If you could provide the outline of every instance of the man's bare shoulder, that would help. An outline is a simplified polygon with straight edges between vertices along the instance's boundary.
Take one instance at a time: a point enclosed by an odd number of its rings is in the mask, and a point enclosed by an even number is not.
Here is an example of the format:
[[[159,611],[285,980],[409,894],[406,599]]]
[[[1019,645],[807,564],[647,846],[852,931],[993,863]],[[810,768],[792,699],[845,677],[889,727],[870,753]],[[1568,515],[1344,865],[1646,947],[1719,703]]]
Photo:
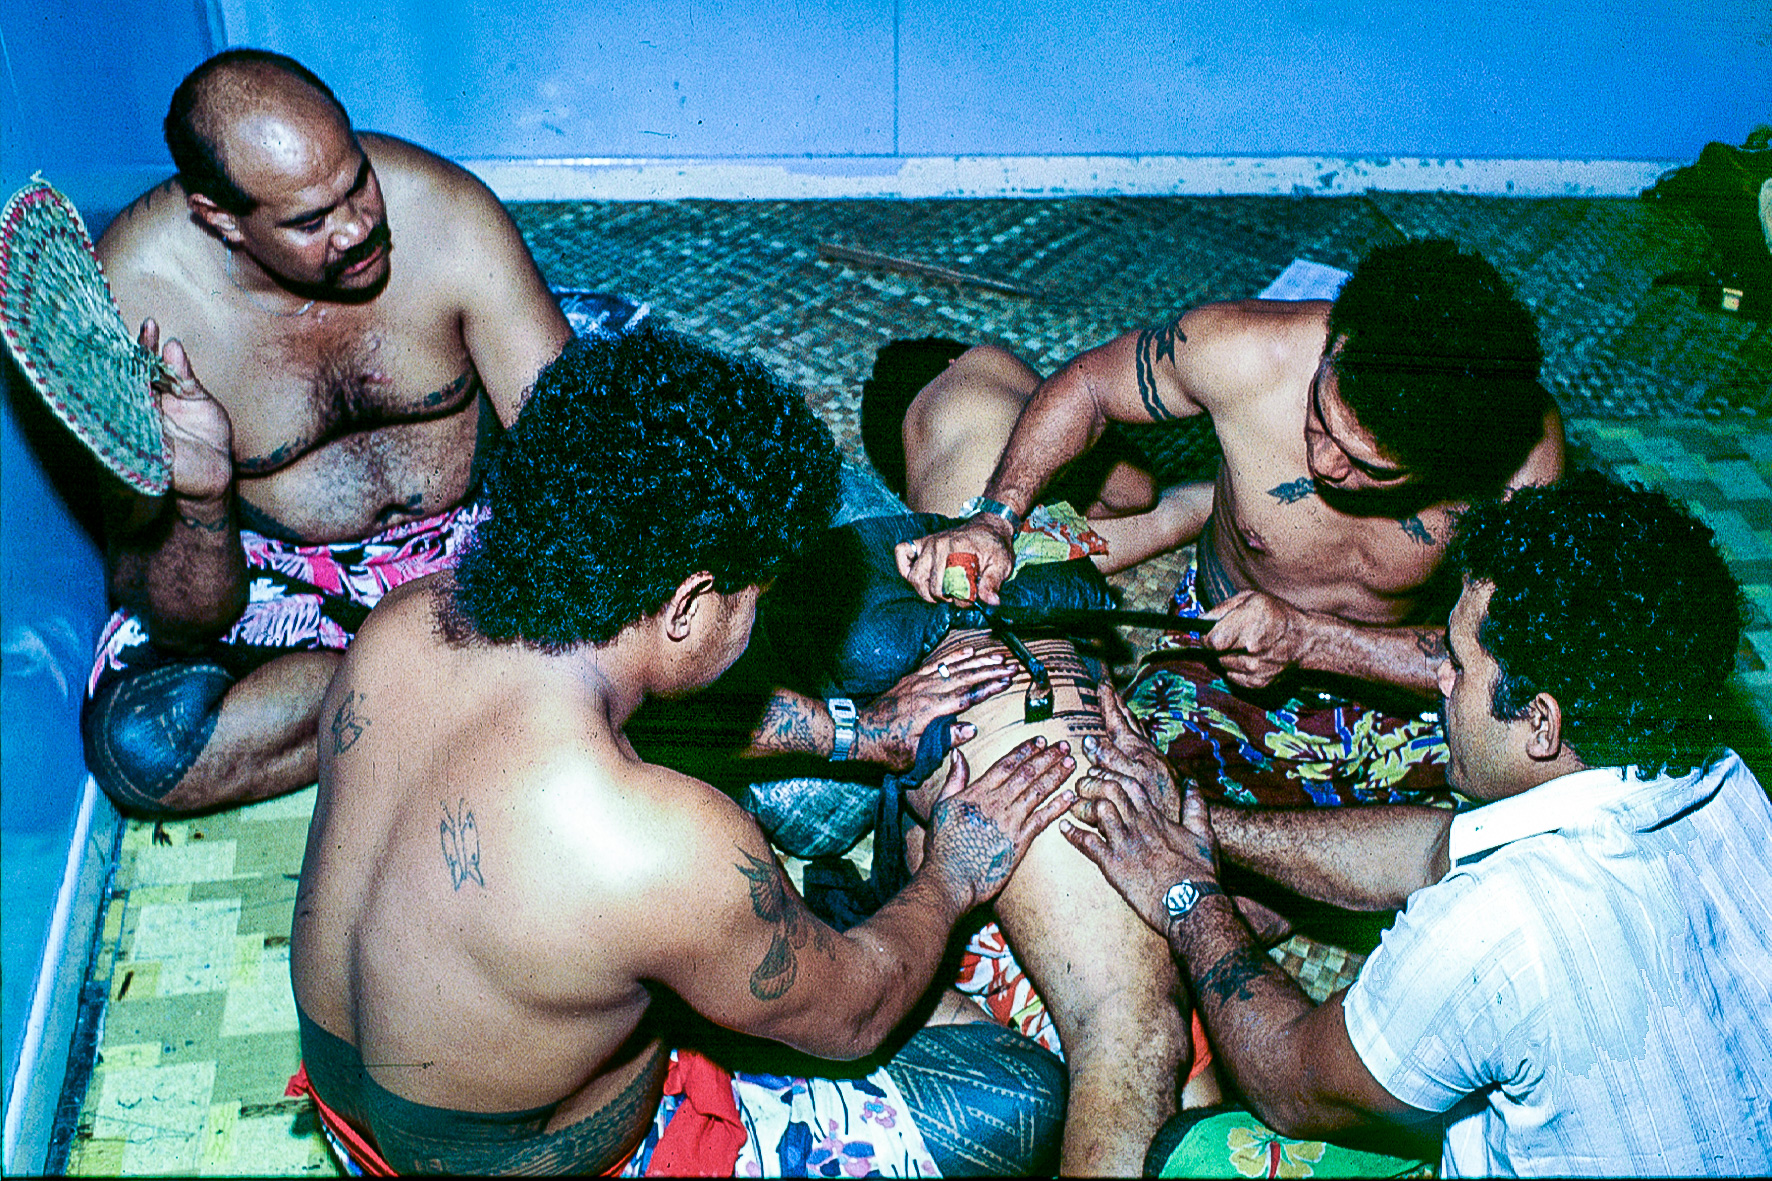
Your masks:
[[[1216,418],[1271,397],[1294,393],[1301,373],[1307,378],[1321,356],[1326,337],[1329,303],[1325,301],[1270,301],[1253,299],[1202,304],[1182,315],[1176,328],[1184,338],[1191,386],[1197,399]]]
[[[187,271],[187,256],[206,233],[193,222],[184,190],[175,178],[170,178],[139,196],[112,220],[94,247],[115,295],[124,302],[149,291],[163,297],[183,287],[180,277]]]
[[[372,162],[387,199],[426,218],[426,234],[443,228],[459,233],[470,233],[483,227],[486,216],[505,217],[502,205],[484,182],[460,165],[409,141],[381,133],[363,132],[358,136]]]

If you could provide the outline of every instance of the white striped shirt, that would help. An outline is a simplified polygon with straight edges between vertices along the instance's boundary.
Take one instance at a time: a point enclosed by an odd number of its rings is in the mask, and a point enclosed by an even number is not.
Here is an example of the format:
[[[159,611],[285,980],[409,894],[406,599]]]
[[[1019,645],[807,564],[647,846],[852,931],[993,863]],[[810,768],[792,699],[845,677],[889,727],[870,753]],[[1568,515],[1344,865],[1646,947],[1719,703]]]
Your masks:
[[[1441,1173],[1446,1176],[1663,1175],[1772,1175],[1772,803],[1740,758],[1731,752],[1699,774],[1643,780],[1614,768],[1571,774],[1456,817],[1451,834],[1452,871],[1442,881],[1415,893],[1343,999],[1347,1028],[1355,1048],[1377,1081],[1400,1100],[1425,1110],[1448,1112]]]

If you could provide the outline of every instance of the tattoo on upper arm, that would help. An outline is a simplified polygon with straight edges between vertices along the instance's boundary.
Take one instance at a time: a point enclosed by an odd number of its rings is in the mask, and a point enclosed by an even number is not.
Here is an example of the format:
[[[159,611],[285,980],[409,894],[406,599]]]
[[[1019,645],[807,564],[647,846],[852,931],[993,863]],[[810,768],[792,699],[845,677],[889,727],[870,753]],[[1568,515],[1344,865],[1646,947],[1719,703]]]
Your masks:
[[[370,722],[368,718],[357,712],[356,707],[362,704],[364,699],[355,691],[348,691],[335,713],[330,726],[335,745],[334,754],[343,754],[359,739]]]
[[[1315,482],[1306,476],[1277,486],[1269,490],[1268,494],[1283,504],[1289,505],[1298,502],[1315,494]]]
[[[992,888],[1008,876],[1014,856],[1014,845],[997,825],[974,802],[949,799],[938,804],[932,811],[930,821],[946,848],[948,859],[945,863],[949,873],[962,880]]]
[[[777,691],[767,702],[764,713],[753,732],[753,740],[758,746],[775,751],[801,751],[816,752],[817,748],[813,735],[811,715],[805,699]]]
[[[1135,348],[1136,374],[1139,393],[1146,411],[1155,422],[1168,421],[1179,417],[1162,403],[1157,387],[1155,372],[1157,364],[1165,358],[1172,363],[1176,360],[1176,345],[1186,340],[1177,323],[1164,328],[1146,328],[1138,333]]]
[[[1201,975],[1197,984],[1197,992],[1210,995],[1222,1003],[1234,1000],[1245,1002],[1255,999],[1250,985],[1273,969],[1274,965],[1260,949],[1252,944],[1246,944],[1229,953],[1214,964]]]
[[[1443,631],[1428,629],[1418,629],[1416,633],[1416,646],[1423,656],[1437,663],[1446,659],[1448,652]]]
[[[745,860],[735,866],[748,881],[753,912],[759,919],[776,925],[770,947],[750,977],[750,991],[757,1000],[768,1001],[778,999],[787,993],[797,977],[798,965],[796,953],[810,942],[830,959],[836,959],[828,932],[805,908],[803,903],[788,885],[780,868],[772,859],[763,859],[740,847],[739,851]]]
[[[482,888],[485,884],[480,867],[481,851],[474,812],[466,806],[465,799],[459,799],[455,813],[451,812],[446,802],[440,802],[444,815],[439,824],[443,857],[450,871],[453,888],[457,891],[470,879]]]
[[[1413,515],[1408,518],[1400,521],[1400,526],[1405,534],[1412,540],[1423,546],[1431,546],[1435,544],[1435,539],[1419,515]]]

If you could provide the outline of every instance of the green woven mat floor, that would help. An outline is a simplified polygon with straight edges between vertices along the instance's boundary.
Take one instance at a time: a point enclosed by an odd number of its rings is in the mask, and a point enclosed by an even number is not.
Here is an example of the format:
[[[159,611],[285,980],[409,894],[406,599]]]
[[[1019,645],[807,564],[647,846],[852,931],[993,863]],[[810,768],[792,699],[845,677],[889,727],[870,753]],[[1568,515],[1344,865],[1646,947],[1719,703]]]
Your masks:
[[[1448,234],[1486,251],[1538,310],[1545,342],[1547,381],[1567,411],[1579,455],[1682,497],[1713,526],[1757,609],[1734,683],[1744,709],[1736,744],[1765,777],[1772,706],[1772,359],[1767,329],[1696,305],[1690,291],[1650,286],[1656,274],[1694,265],[1704,247],[1697,227],[1631,200],[1494,200],[1430,194],[1342,198],[1203,198],[1030,201],[581,204],[520,205],[514,211],[550,283],[620,290],[647,299],[665,322],[726,348],[747,350],[796,380],[853,455],[860,384],[886,340],[927,335],[1003,341],[1046,368],[1129,327],[1163,318],[1201,299],[1253,295],[1295,256],[1349,268],[1367,247],[1407,235]],[[89,974],[96,1047],[75,1064],[64,1124],[68,1172],[81,1175],[334,1173],[306,1106],[281,1092],[299,1057],[287,972],[287,938],[312,791],[216,816],[161,825],[131,823]],[[1041,292],[1027,299],[826,261],[817,252],[828,241],[1017,282]],[[1361,957],[1296,938],[1274,953],[1319,998],[1353,977]],[[1153,427],[1141,441],[1170,475],[1186,472],[1207,458],[1209,437]],[[1118,578],[1135,605],[1158,605],[1174,582],[1175,557]]]

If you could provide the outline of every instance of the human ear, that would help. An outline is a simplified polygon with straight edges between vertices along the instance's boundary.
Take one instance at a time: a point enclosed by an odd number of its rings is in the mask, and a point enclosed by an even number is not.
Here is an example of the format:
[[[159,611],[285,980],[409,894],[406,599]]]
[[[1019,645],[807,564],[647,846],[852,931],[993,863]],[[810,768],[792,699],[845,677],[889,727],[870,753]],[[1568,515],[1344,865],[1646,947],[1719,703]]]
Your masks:
[[[1530,758],[1540,761],[1554,760],[1562,752],[1561,733],[1561,705],[1548,693],[1540,692],[1528,703],[1525,716],[1529,729],[1526,750]]]
[[[697,572],[684,580],[666,603],[663,612],[666,636],[677,643],[686,640],[690,634],[694,616],[704,596],[712,593],[714,580],[709,572]]]
[[[219,206],[208,196],[196,193],[187,194],[187,204],[193,215],[204,227],[227,243],[234,244],[239,242],[242,237],[236,217]]]

